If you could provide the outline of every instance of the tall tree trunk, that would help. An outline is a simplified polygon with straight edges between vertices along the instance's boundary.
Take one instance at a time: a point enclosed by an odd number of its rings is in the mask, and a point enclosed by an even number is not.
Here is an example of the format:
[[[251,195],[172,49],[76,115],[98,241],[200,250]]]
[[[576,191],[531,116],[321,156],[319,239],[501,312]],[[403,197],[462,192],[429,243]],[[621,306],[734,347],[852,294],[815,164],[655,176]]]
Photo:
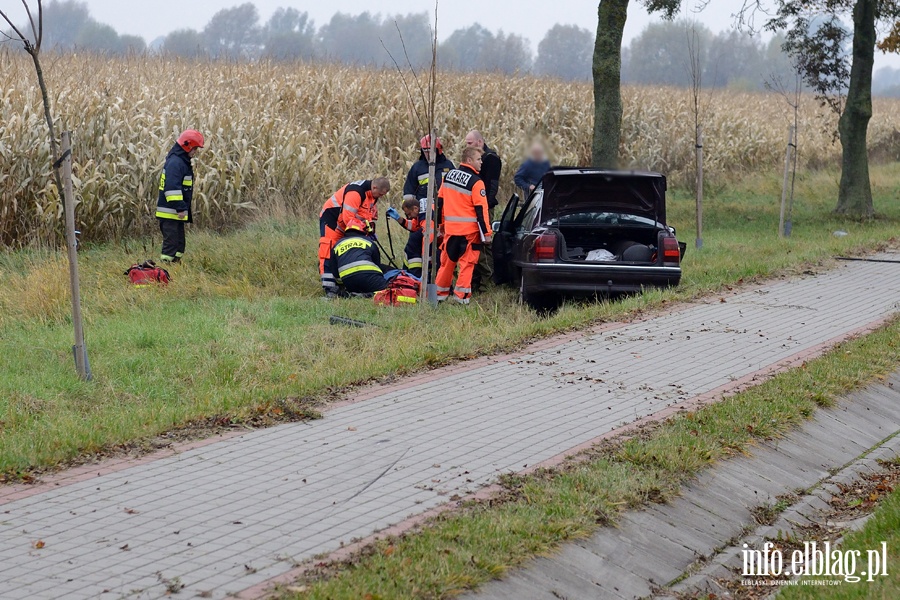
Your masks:
[[[598,23],[593,60],[594,104],[594,130],[592,148],[592,162],[595,167],[616,168],[619,162],[619,145],[621,134],[622,109],[621,86],[621,53],[623,34],[627,16],[628,0],[601,0],[598,9]]]
[[[857,0],[853,10],[853,33],[851,73],[846,104],[839,122],[839,131],[842,148],[842,171],[836,212],[856,218],[871,218],[874,214],[867,153],[867,129],[872,113],[872,79],[876,38],[875,20],[877,0]]]

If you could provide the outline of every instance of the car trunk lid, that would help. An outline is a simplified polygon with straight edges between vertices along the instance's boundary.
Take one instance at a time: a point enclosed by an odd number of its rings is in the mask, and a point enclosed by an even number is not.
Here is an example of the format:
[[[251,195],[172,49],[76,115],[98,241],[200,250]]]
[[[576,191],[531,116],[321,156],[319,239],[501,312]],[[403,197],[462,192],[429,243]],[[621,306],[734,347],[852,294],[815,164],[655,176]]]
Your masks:
[[[559,222],[560,217],[587,211],[602,211],[626,213],[647,218],[662,224],[666,219],[665,201],[666,179],[662,174],[643,172],[630,172],[575,168],[554,168],[543,177],[544,193],[542,211],[542,222],[547,223],[554,221]]]

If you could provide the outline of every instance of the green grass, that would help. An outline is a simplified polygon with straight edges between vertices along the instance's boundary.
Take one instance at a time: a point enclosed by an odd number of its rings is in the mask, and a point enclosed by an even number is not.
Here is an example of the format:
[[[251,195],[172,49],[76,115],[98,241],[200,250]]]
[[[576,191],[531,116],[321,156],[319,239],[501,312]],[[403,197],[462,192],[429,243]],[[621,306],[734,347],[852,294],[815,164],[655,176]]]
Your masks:
[[[865,570],[867,551],[881,549],[881,542],[887,542],[888,554],[888,577],[876,577],[872,582],[864,580],[854,583],[843,582],[838,586],[817,586],[813,587],[797,586],[785,587],[779,597],[785,600],[825,599],[830,600],[892,600],[900,598],[900,574],[897,570],[897,559],[896,550],[900,545],[900,489],[896,489],[881,503],[862,529],[848,534],[840,545],[841,551],[854,550],[860,551],[861,565],[858,570]],[[813,579],[826,579],[821,576]]]
[[[424,528],[399,538],[379,540],[349,563],[328,566],[319,573],[313,572],[298,592],[299,585],[281,591],[282,597],[303,600],[367,598],[371,599],[414,600],[446,598],[500,576],[533,556],[550,552],[561,542],[590,535],[598,526],[613,522],[621,510],[673,497],[682,483],[713,462],[751,449],[754,443],[783,433],[811,416],[818,407],[829,405],[838,397],[896,369],[900,361],[900,320],[895,320],[875,333],[843,344],[826,355],[721,402],[669,420],[650,433],[588,454],[583,462],[574,461],[558,470],[505,478],[508,494],[496,501],[472,504],[432,519]]]
[[[792,271],[839,254],[873,249],[898,234],[900,166],[880,167],[872,174],[877,206],[885,217],[868,223],[843,222],[830,216],[838,175],[821,172],[800,178],[793,238],[781,241],[776,235],[779,188],[774,179],[758,178],[710,193],[706,206],[705,250],[688,249],[683,285],[676,290],[650,292],[615,303],[571,303],[545,319],[516,304],[516,292],[500,288],[481,296],[469,308],[421,306],[411,310],[378,308],[366,300],[323,301],[320,296],[315,265],[317,230],[316,223],[263,221],[226,235],[190,231],[187,264],[173,269],[174,283],[163,289],[134,289],[121,273],[133,262],[158,256],[156,238],[84,248],[80,260],[88,348],[95,380],[85,384],[74,377],[65,255],[40,248],[0,254],[0,476],[12,476],[157,434],[216,414],[239,421],[284,406],[300,410],[346,386],[513,347],[528,340],[595,322],[626,317],[646,309],[716,291],[740,282]],[[670,222],[692,247],[692,201],[685,193],[671,193]],[[364,320],[378,327],[351,329],[329,326],[328,317],[334,314]],[[398,227],[393,227],[396,247],[402,249]],[[838,239],[831,234],[841,228],[851,235]]]

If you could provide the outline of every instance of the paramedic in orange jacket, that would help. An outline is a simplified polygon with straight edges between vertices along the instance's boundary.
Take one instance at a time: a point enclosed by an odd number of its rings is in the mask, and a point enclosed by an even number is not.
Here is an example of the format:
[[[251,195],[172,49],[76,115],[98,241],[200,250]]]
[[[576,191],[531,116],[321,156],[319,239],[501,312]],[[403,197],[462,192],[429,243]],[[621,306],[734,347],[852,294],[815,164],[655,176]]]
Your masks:
[[[334,245],[344,237],[344,230],[352,219],[359,219],[374,224],[378,217],[377,200],[390,191],[390,181],[383,176],[372,180],[362,180],[349,183],[338,190],[325,203],[320,213],[319,269],[323,289],[328,297],[335,296],[339,290],[331,269],[331,252]]]
[[[481,165],[482,150],[468,146],[463,152],[460,166],[446,174],[438,199],[438,224],[444,235],[441,263],[436,280],[437,293],[439,301],[449,299],[454,272],[459,265],[459,272],[454,289],[455,300],[461,304],[468,304],[472,291],[472,277],[483,246],[491,242],[493,234],[491,230],[485,185],[479,176]]]

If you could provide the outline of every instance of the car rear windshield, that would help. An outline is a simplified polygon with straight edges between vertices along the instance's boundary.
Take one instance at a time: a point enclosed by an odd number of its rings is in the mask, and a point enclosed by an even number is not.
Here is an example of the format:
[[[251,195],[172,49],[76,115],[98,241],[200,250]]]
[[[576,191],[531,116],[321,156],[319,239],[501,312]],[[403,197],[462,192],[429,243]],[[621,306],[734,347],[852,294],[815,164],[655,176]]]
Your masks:
[[[558,218],[553,218],[543,224],[551,227],[570,226],[593,226],[597,225],[610,226],[623,225],[633,227],[639,227],[656,228],[660,225],[652,219],[640,216],[625,213],[613,212],[579,212],[563,215]]]

